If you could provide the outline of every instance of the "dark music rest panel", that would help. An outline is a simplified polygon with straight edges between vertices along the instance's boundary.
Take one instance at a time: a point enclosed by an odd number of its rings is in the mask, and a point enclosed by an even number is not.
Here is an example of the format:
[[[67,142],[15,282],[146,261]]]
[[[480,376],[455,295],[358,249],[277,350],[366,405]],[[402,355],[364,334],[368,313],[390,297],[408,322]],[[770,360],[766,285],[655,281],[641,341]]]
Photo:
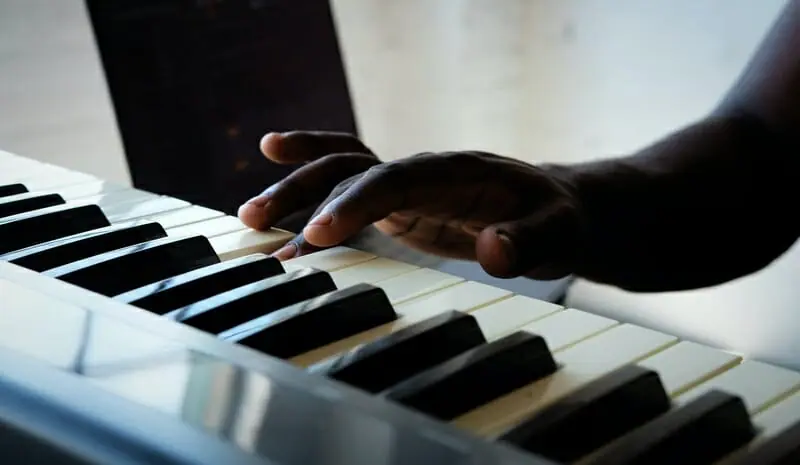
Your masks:
[[[175,197],[234,214],[240,204],[295,169],[272,164],[261,155],[257,144],[266,132],[299,129],[335,130],[353,133],[357,130],[329,0],[85,0],[106,76],[134,185],[138,188]]]

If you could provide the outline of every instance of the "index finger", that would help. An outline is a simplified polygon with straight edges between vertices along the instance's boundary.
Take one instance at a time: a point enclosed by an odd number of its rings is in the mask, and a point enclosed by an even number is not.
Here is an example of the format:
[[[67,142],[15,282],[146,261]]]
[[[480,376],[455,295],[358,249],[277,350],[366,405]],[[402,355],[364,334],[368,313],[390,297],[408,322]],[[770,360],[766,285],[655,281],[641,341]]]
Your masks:
[[[267,133],[260,142],[260,148],[263,154],[273,162],[281,164],[297,164],[316,160],[330,154],[343,153],[359,153],[373,155],[372,151],[361,142],[357,137],[346,133],[318,131],[293,131],[282,133]]]
[[[368,226],[385,218],[395,212],[424,208],[429,213],[446,213],[453,209],[452,194],[460,191],[460,187],[486,175],[479,168],[483,163],[471,163],[462,157],[445,157],[432,154],[374,166],[345,190],[328,202],[316,217],[312,219],[303,231],[304,236],[309,243],[321,247],[328,247],[341,243],[355,235]],[[453,179],[454,171],[458,171],[456,178],[457,184],[441,182],[447,178]]]

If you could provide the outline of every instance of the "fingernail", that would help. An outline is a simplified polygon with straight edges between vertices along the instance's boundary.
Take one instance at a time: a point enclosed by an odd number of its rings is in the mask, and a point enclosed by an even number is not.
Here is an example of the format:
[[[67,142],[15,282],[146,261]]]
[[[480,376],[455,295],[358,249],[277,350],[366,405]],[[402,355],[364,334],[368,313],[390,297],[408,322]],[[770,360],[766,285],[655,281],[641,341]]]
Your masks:
[[[262,207],[266,205],[269,201],[270,200],[269,196],[263,194],[252,198],[246,202],[244,203],[249,204],[258,207]]]
[[[462,226],[462,228],[465,232],[469,234],[477,237],[482,232],[484,228],[480,226],[476,225],[466,225],[466,224]]]
[[[308,224],[310,226],[326,226],[331,224],[333,220],[332,214],[328,213],[322,213],[311,220]]]
[[[507,260],[509,265],[513,265],[515,258],[515,248],[511,239],[507,232],[502,230],[497,230],[496,233],[497,236],[502,245],[504,255]]]
[[[294,257],[297,251],[297,246],[293,243],[289,243],[277,251],[272,254],[272,256],[282,261],[287,260]]]

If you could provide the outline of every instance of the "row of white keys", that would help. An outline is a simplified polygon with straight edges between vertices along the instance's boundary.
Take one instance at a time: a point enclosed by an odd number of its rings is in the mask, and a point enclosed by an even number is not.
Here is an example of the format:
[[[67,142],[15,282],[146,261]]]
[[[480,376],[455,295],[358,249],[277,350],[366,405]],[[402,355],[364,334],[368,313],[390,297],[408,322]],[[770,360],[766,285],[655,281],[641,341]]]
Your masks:
[[[144,198],[144,197],[131,199],[102,208],[109,221],[114,224],[155,215],[184,208],[191,206],[189,202],[172,197],[162,196]]]
[[[293,233],[275,228],[265,231],[258,231],[250,229],[246,229],[220,235],[209,239],[211,245],[222,261],[225,261],[255,253],[260,253],[271,254],[277,250],[294,237]]]
[[[22,183],[32,192],[55,189],[99,180],[100,179],[88,174],[52,165],[41,163],[43,164],[19,164],[16,166],[5,168],[0,172],[0,184]]]
[[[68,202],[86,198],[90,198],[119,191],[131,190],[135,189],[107,181],[101,180],[97,180],[57,189],[56,193],[60,195],[64,200]]]
[[[250,231],[236,218],[215,210],[191,204],[179,199],[155,194],[107,182],[82,173],[20,157],[9,156],[0,171],[0,183],[22,182],[33,192],[60,194],[70,205],[97,204],[112,224],[145,219],[155,221],[162,225],[170,236],[197,234],[208,237],[218,254],[224,260],[256,252],[271,253],[291,239],[292,235],[286,231],[272,230],[264,232]]]
[[[555,304],[522,296],[512,296],[504,290],[478,283],[466,282],[460,278],[430,269],[422,269],[406,272],[408,265],[381,258],[347,268],[340,269],[333,274],[347,272],[348,281],[353,276],[363,277],[362,282],[373,283],[384,290],[401,317],[398,321],[315,350],[291,360],[298,365],[307,366],[420,321],[452,309],[469,312],[475,317],[487,340],[491,341],[517,330],[524,330],[545,336],[552,350],[560,350],[619,324],[611,319],[572,309],[567,309]],[[394,268],[395,277],[385,280],[369,280],[381,274],[370,276],[369,271],[377,269],[382,271],[390,267]],[[315,266],[313,253],[307,257],[306,265]],[[418,294],[407,297],[405,292]]]
[[[784,400],[787,412],[772,410],[781,406],[773,404],[800,390],[800,373],[760,362],[747,360],[742,362],[741,357],[724,351],[688,341],[677,342],[676,337],[628,324],[624,324],[595,334],[565,349],[556,346],[553,351],[562,368],[549,378],[533,384],[486,405],[455,420],[455,424],[485,436],[495,436],[530,415],[590,382],[627,364],[634,363],[658,373],[667,392],[678,407],[712,389],[718,389],[741,397],[755,421],[768,434],[786,426],[790,422],[800,420],[800,394]],[[533,330],[547,339],[554,337],[557,333]]]
[[[169,236],[194,235],[202,235],[208,238],[221,259],[226,260],[256,252],[272,253],[294,236],[289,232],[276,229],[263,232],[250,230],[235,217],[226,215],[222,212],[196,205],[173,197],[163,196],[132,188],[123,187],[91,178],[89,181],[61,189],[44,189],[39,192],[57,192],[69,203],[74,205],[95,204],[99,206],[112,224],[116,224],[145,219],[155,221],[165,228]],[[39,167],[47,172],[52,169]]]
[[[176,227],[165,228],[169,236],[181,236],[202,235],[210,239],[211,238],[234,232],[241,231],[248,229],[237,217],[224,215],[198,222],[174,226]]]
[[[157,222],[168,232],[173,229],[181,227],[185,225],[203,222],[224,216],[223,212],[205,207],[194,205],[187,208],[165,212],[148,216],[147,219]]]
[[[198,235],[206,237],[217,254],[223,261],[255,253],[271,254],[295,236],[290,232],[274,228],[266,231],[258,231],[248,228],[237,218],[209,208],[189,204],[166,196],[158,200],[150,202],[150,206],[137,206],[138,213],[130,213],[124,217],[113,217],[121,222],[144,217],[161,225],[171,237]],[[136,212],[134,208],[129,212]],[[144,216],[141,212],[148,212]]]
[[[17,183],[32,179],[37,177],[44,178],[50,178],[54,175],[62,174],[68,174],[70,170],[46,163],[36,162],[25,159],[20,159],[5,163],[0,171],[0,183],[4,184]]]
[[[481,286],[429,269],[408,270],[409,265],[380,258],[374,258],[362,252],[348,251],[362,258],[351,263],[344,259],[332,267],[325,256],[318,268],[331,270],[341,278],[341,283],[371,282],[384,289],[401,316],[400,321],[334,344],[293,359],[294,363],[305,366],[449,309],[465,310],[475,316],[488,340],[494,340],[519,329],[543,336],[562,368],[546,380],[535,383],[488,404],[455,420],[454,424],[485,436],[494,436],[528,416],[590,382],[627,364],[635,363],[658,373],[666,390],[678,405],[715,387],[742,397],[753,414],[800,387],[800,374],[758,362],[742,361],[738,355],[689,341],[680,341],[674,336],[573,309],[564,309],[557,305],[521,296],[501,297],[488,305]],[[394,290],[393,282],[401,283],[404,290],[425,289],[422,295],[409,300]],[[789,414],[768,422],[766,415],[761,422],[768,425],[784,424],[800,415]],[[441,279],[441,289],[429,289],[437,274],[450,279]],[[302,265],[316,267],[312,254],[302,258]],[[792,406],[800,410],[800,395],[792,398]],[[396,274],[394,278],[379,280],[383,273]],[[326,251],[328,256],[337,250]],[[780,415],[773,411],[772,418]],[[378,272],[370,276],[372,269]]]
[[[66,201],[77,205],[89,203],[97,204],[113,224],[144,219],[159,222],[171,236],[194,234],[206,236],[223,261],[256,252],[267,253],[274,252],[292,238],[294,234],[277,229],[262,232],[249,230],[236,218],[215,210],[195,205],[173,197],[159,195],[107,182],[87,174],[17,156],[8,155],[0,173],[1,182],[23,182],[31,192],[54,192],[60,194]]]
[[[523,329],[538,333],[547,332],[552,333],[551,344],[559,348],[570,344],[617,324],[614,320],[575,310],[565,310],[558,305],[522,296],[510,297],[511,293],[502,289],[473,282],[466,282],[460,278],[433,270],[419,268],[400,262],[383,258],[378,258],[339,268],[331,274],[338,277],[337,286],[354,284],[360,282],[373,284],[383,289],[401,317],[397,322],[346,339],[295,358],[293,362],[305,366],[400,329],[408,325],[453,309],[469,312],[474,316],[488,340],[492,340],[519,329]],[[315,261],[315,255],[304,256],[304,265],[322,269],[331,268],[327,264]],[[339,247],[340,253],[347,253],[346,249]],[[550,315],[554,318],[544,318]]]
[[[800,373],[776,366],[753,360],[745,360],[740,364],[718,376],[714,377],[677,397],[676,403],[684,404],[713,389],[718,389],[740,396],[751,415],[757,414],[772,404],[800,387]]]
[[[16,154],[2,150],[0,150],[0,172],[5,171],[6,167],[13,166],[16,164],[25,162],[31,160]]]
[[[456,419],[455,424],[485,435],[493,435],[574,390],[622,366],[638,360],[660,373],[666,388],[672,394],[676,394],[738,363],[739,358],[731,354],[688,342],[677,343],[677,338],[654,331],[574,309],[564,309],[558,305],[521,296],[495,296],[495,302],[480,294],[500,290],[475,283],[465,283],[454,276],[439,290],[429,291],[422,296],[409,300],[394,291],[392,281],[404,283],[402,287],[409,290],[429,286],[436,271],[423,269],[405,272],[407,265],[380,258],[348,266],[339,266],[334,272],[346,277],[343,282],[350,283],[352,278],[371,283],[369,271],[394,267],[398,276],[387,280],[377,280],[374,284],[384,289],[401,316],[398,322],[375,329],[300,356],[292,360],[297,365],[306,366],[450,309],[464,310],[474,315],[488,340],[493,340],[520,329],[543,336],[563,368],[545,381],[534,384]],[[303,265],[317,267],[312,254],[303,258]],[[332,268],[322,262],[319,269]]]
[[[285,268],[311,267],[331,272],[333,278],[339,288],[360,282],[374,285],[383,289],[399,316],[396,321],[314,350],[290,360],[299,366],[307,366],[326,358],[396,331],[409,325],[451,310],[470,312],[510,296],[510,291],[467,280],[434,270],[420,268],[401,262],[387,259],[344,247],[338,247],[324,251],[325,255],[318,261],[315,253],[285,262]]]
[[[511,296],[509,292],[480,283],[468,281],[463,281],[433,293],[393,305],[399,317],[396,321],[386,324],[319,348],[293,358],[289,361],[300,366],[308,366],[353,348],[359,345],[372,341],[429,318],[451,310],[470,312],[490,303]],[[384,283],[375,283],[380,287],[384,287]]]
[[[625,365],[636,362],[659,373],[666,390],[671,396],[676,396],[691,388],[736,366],[741,359],[736,355],[688,341],[678,342],[676,337],[630,324],[623,324],[601,316],[573,309],[553,311],[541,307],[542,315],[528,312],[535,307],[519,295],[475,312],[488,339],[500,337],[518,329],[543,336],[562,369],[543,381],[535,383],[488,404],[455,420],[455,424],[482,435],[493,436],[516,424],[525,417],[538,411],[588,383]],[[534,322],[524,323],[525,319],[535,317]]]
[[[560,366],[559,370],[549,377],[526,386],[455,419],[453,423],[458,426],[484,436],[495,436],[534,413],[558,400],[569,393],[610,372],[663,350],[677,342],[677,337],[629,324],[620,324],[561,350],[553,350],[556,361]],[[548,339],[547,334],[542,334],[543,338]]]

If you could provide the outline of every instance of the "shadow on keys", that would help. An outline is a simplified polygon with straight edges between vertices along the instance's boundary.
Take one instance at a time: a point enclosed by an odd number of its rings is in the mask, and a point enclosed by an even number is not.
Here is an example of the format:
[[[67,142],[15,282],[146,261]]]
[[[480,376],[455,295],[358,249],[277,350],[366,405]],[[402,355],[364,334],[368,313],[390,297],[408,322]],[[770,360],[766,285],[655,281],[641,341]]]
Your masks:
[[[525,296],[550,302],[558,303],[562,302],[567,290],[574,278],[570,276],[555,280],[542,281],[526,278],[504,279],[492,277],[484,271],[479,264],[475,262],[447,259],[415,250],[392,239],[370,226],[343,245],[387,258],[424,268],[432,269],[513,292]],[[294,232],[300,232],[313,214],[317,206],[292,215],[275,226],[281,229]]]

